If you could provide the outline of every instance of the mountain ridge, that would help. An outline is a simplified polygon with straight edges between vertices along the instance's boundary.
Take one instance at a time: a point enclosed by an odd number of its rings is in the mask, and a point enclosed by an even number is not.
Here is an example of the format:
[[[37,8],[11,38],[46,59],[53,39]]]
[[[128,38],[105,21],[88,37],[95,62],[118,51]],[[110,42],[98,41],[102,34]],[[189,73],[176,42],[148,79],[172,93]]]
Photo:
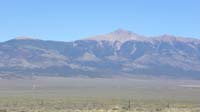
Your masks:
[[[174,36],[169,35],[165,35],[156,37],[149,37],[141,36],[131,32],[120,29],[116,31],[106,34],[107,36],[103,36],[102,39],[98,39],[102,36],[100,36],[93,38],[78,40],[70,42],[50,41],[46,40],[32,39],[14,39],[4,42],[0,43],[0,77],[9,76],[59,76],[74,77],[78,76],[99,77],[132,76],[139,76],[166,77],[172,77],[181,78],[185,77],[190,78],[200,79],[200,43],[199,39],[182,38]]]
[[[165,34],[157,36],[147,36],[141,35],[125,29],[124,29],[121,28],[117,29],[112,32],[100,35],[93,36],[80,39],[79,39],[72,41],[65,41],[49,40],[45,40],[37,38],[35,38],[28,36],[19,36],[12,39],[6,41],[15,40],[40,40],[47,41],[64,42],[72,42],[82,40],[91,40],[102,41],[100,40],[105,41],[121,41],[123,42],[131,40],[141,40],[139,39],[144,40],[188,40],[193,41],[197,40],[200,41],[200,39],[199,38],[189,37],[180,36],[176,36],[169,34]],[[122,35],[120,39],[119,36],[119,35]],[[110,36],[110,40],[109,38]],[[126,40],[123,40],[124,39]]]
[[[102,40],[109,41],[116,41],[123,42],[132,40],[141,41],[146,41],[161,40],[170,41],[174,40],[183,41],[189,41],[200,40],[197,38],[185,37],[177,36],[166,34],[165,34],[158,36],[145,36],[135,33],[132,32],[124,29],[118,29],[114,31],[113,32],[102,35],[99,35],[92,37],[81,39],[82,40],[89,40],[104,41]]]

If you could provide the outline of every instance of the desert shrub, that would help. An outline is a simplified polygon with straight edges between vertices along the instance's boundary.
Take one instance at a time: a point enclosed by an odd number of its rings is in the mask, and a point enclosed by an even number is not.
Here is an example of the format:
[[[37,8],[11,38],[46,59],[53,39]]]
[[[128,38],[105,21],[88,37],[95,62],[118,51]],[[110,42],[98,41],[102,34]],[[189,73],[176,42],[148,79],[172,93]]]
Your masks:
[[[7,112],[7,110],[5,109],[0,109],[0,112]]]

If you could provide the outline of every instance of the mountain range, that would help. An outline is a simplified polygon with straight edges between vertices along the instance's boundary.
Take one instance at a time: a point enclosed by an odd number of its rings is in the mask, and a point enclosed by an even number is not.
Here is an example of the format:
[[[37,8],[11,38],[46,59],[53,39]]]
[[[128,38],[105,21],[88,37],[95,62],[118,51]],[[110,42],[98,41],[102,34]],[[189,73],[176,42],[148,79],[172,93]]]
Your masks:
[[[94,36],[70,42],[52,41],[42,40],[25,37],[17,38],[0,43],[0,78],[12,77],[35,76],[47,76],[84,77],[131,77],[140,76],[161,77],[184,78],[200,79],[200,39],[180,37],[169,35],[164,35],[152,37],[143,36],[123,29],[119,29],[115,31],[107,34]]]

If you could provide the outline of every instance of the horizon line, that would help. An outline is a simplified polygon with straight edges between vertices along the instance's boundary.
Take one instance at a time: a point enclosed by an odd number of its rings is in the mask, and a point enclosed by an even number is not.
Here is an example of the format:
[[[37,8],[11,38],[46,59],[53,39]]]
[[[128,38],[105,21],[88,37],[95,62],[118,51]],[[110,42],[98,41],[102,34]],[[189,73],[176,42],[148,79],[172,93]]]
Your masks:
[[[167,36],[165,35],[174,37],[178,38],[182,38],[195,39],[200,40],[198,37],[195,37],[183,36],[166,33],[161,34],[157,35],[149,36],[141,34],[136,33],[132,31],[121,28],[117,28],[119,29],[113,30],[113,31],[101,34],[97,34],[92,36],[83,37],[83,38],[76,39],[72,40],[74,39],[69,40],[65,41],[67,40],[62,40],[48,39],[38,38],[35,36],[27,36],[23,35],[14,37],[7,40],[1,41],[0,42],[5,42],[11,40],[38,40],[51,41],[66,42],[71,42],[79,40],[82,40],[92,37],[105,35],[121,30],[127,32],[129,32],[133,34],[134,34],[148,38],[152,38],[165,36]]]

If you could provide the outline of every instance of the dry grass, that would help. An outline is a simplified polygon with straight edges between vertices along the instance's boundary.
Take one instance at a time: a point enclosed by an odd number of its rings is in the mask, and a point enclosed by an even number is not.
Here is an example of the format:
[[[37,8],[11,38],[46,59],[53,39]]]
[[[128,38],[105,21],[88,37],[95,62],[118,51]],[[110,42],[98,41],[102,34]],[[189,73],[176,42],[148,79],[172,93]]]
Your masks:
[[[166,101],[136,101],[132,100],[114,99],[110,99],[80,98],[66,98],[68,97],[52,98],[48,97],[44,98],[22,97],[3,97],[5,98],[0,98],[0,112],[200,112],[199,104],[183,102],[170,102],[170,103]]]
[[[42,78],[35,80],[0,80],[0,112],[200,112],[200,89],[195,86],[195,88],[190,86],[184,87],[179,85],[200,85],[200,81],[170,80],[147,80],[125,79],[69,79]],[[36,88],[32,89],[32,84],[37,84]]]

